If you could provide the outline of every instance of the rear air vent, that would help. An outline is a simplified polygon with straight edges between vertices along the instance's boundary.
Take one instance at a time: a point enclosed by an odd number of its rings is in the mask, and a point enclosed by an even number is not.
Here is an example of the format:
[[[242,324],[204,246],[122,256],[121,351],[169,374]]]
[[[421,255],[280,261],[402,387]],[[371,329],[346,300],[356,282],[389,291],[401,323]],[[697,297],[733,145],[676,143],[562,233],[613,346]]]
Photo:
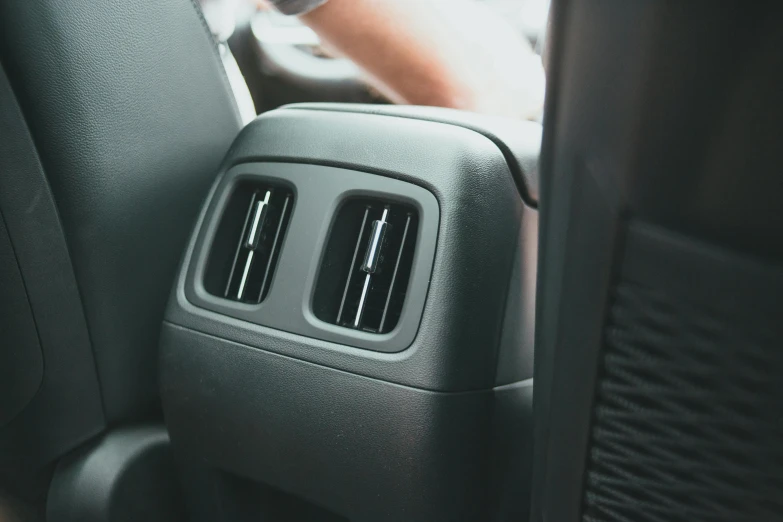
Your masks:
[[[236,188],[230,199],[218,228],[211,252],[204,283],[207,291],[214,295],[235,301],[254,304],[262,302],[268,294],[293,207],[293,192],[285,187],[261,183],[242,182]]]
[[[418,225],[418,214],[412,206],[395,202],[372,199],[351,199],[341,207],[334,222],[320,271],[313,303],[314,314],[323,321],[345,327],[375,333],[386,333],[394,329],[398,323],[408,289]]]

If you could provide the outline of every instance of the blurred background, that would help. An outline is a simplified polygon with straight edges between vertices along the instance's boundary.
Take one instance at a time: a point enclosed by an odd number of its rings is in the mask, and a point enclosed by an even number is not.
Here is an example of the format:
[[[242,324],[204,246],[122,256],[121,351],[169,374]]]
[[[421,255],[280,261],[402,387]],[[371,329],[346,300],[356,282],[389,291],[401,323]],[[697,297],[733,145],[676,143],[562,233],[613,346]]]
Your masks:
[[[247,122],[259,114],[288,103],[307,102],[388,103],[386,99],[364,81],[362,73],[350,60],[333,54],[324,46],[315,32],[301,23],[297,17],[282,15],[263,0],[202,0],[202,9],[212,32],[220,45],[221,52],[243,119]],[[508,23],[526,39],[539,56],[542,51],[550,0],[473,0],[484,4],[499,15],[499,23]]]

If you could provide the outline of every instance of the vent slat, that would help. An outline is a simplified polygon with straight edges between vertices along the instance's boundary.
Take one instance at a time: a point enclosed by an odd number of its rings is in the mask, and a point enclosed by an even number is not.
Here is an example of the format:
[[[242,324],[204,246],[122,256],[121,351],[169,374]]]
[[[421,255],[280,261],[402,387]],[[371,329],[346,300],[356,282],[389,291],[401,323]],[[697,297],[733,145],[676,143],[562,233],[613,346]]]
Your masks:
[[[393,273],[382,316],[379,328],[379,331],[383,332],[386,321],[390,304],[393,294],[395,284],[400,267],[401,262],[406,243],[411,222],[411,215],[408,213],[400,247],[395,264]]]
[[[242,273],[237,291],[236,300],[242,300],[244,295],[244,290],[246,286],[248,277],[253,266],[254,252],[249,250],[246,255],[246,259]]]
[[[231,266],[231,270],[226,281],[225,290],[222,297],[229,297],[231,285],[236,269],[238,260],[241,253],[245,235],[250,224],[251,217],[254,206],[258,197],[258,192],[256,191],[251,194],[251,200],[247,210],[242,231],[239,237]]]
[[[366,304],[367,296],[371,280],[371,274],[367,273],[365,277],[362,292],[359,301],[353,325],[354,328],[359,328],[360,326]]]
[[[319,272],[313,303],[313,312],[320,320],[340,326],[372,333],[387,333],[395,328],[399,320],[411,272],[418,217],[414,208],[407,204],[368,198],[353,198],[342,205],[335,218]]]
[[[282,235],[284,223],[287,221],[289,205],[291,199],[291,195],[287,195],[284,201],[275,235],[272,244],[272,248],[269,253],[265,269],[258,301],[262,301],[265,297],[271,282],[270,278],[272,270],[276,261],[276,254],[278,253],[280,244],[282,241]]]
[[[337,316],[336,323],[341,324],[342,320],[342,316],[351,282],[359,251],[362,245],[362,237],[363,237],[369,213],[369,207],[366,207],[363,214],[362,220],[353,255],[349,269],[347,273],[347,277],[339,309]]]
[[[269,202],[272,191],[266,190],[264,199],[256,202],[250,207],[254,209],[252,223],[245,242],[245,247],[251,250],[255,250],[258,245],[266,214],[268,210]]]
[[[290,189],[261,182],[243,181],[236,186],[224,209],[213,240],[204,277],[204,288],[211,294],[238,302],[253,304],[261,303],[267,296],[281,251],[288,223],[293,210],[293,194]]]

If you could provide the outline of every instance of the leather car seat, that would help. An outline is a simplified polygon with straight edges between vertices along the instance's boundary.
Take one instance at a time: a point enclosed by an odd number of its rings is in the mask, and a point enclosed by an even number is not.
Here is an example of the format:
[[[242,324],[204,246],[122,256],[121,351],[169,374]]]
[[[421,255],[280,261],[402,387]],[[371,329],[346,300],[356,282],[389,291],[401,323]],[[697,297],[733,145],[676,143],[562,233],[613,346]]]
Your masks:
[[[78,447],[86,459],[96,441],[133,423],[161,423],[156,364],[159,328],[173,278],[194,219],[224,155],[241,126],[237,109],[216,49],[197,6],[188,0],[74,0],[0,1],[0,273],[0,437],[0,487],[34,504],[43,502],[54,469],[62,457]],[[103,463],[104,478],[128,465],[120,457],[111,464]]]

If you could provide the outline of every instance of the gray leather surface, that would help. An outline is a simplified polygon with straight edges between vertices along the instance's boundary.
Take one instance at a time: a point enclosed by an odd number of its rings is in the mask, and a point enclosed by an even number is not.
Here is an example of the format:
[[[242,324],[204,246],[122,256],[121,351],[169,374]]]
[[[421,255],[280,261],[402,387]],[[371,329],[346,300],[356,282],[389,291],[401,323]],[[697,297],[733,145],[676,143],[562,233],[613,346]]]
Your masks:
[[[56,205],[24,118],[4,74],[0,71],[0,207],[23,285],[23,296],[18,295],[1,285],[0,298],[7,305],[29,307],[43,373],[31,399],[0,431],[0,483],[13,491],[37,488],[39,470],[58,456],[98,433],[105,425],[100,389],[80,297]],[[17,353],[24,348],[13,339],[26,324],[18,318],[0,330],[0,351]],[[15,373],[17,380],[25,368],[17,363],[3,370]],[[8,303],[21,298],[22,303]]]
[[[424,186],[436,196],[440,209],[439,235],[429,292],[417,337],[408,349],[396,354],[374,353],[254,325],[197,308],[188,302],[182,290],[185,281],[181,279],[166,317],[170,322],[262,349],[372,377],[426,389],[453,391],[485,389],[495,385],[496,361],[510,275],[524,203],[512,179],[506,160],[496,145],[482,134],[457,126],[414,119],[339,111],[282,109],[265,114],[245,128],[228,153],[224,168],[247,161],[281,161],[323,164],[389,176]]]
[[[58,209],[83,305],[99,375],[105,411],[109,421],[140,415],[155,407],[157,338],[166,298],[191,225],[220,161],[239,128],[239,120],[221,64],[200,15],[189,0],[77,0],[66,2],[50,0],[0,2],[0,57],[27,120]]]
[[[43,375],[43,359],[34,320],[19,269],[17,260],[0,211],[0,287],[3,291],[0,295],[0,343],[3,347],[0,351],[0,428],[7,424],[26,406],[36,393],[41,383]]]

